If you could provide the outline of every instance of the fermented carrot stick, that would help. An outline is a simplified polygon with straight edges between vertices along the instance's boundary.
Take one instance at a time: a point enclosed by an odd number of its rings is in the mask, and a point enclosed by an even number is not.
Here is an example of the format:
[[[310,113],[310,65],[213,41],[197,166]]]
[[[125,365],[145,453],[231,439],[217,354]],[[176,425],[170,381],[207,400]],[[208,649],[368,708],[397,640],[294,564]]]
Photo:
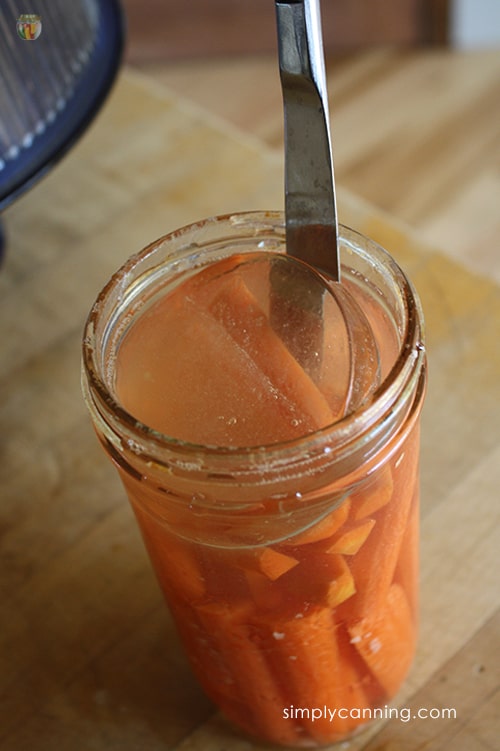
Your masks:
[[[170,589],[173,587],[182,593],[186,601],[192,602],[203,598],[206,593],[206,582],[204,574],[197,562],[192,551],[182,544],[174,544],[172,539],[168,544],[169,550],[168,555],[157,549],[158,555],[154,557],[156,569],[159,576],[161,585]]]
[[[339,648],[339,660],[342,678],[343,696],[342,695],[343,706],[352,710],[346,724],[346,733],[353,730],[370,719],[370,715],[367,711],[381,702],[381,691],[380,686],[350,640],[348,632],[343,628],[338,627],[337,632],[337,637]]]
[[[377,524],[365,544],[353,558],[351,566],[358,593],[355,617],[363,616],[384,599],[395,574],[395,570],[405,531],[408,523],[410,510],[418,483],[419,431],[418,421],[411,427],[399,449],[392,459],[390,464],[393,486],[391,501],[376,513]]]
[[[307,710],[316,707],[334,708],[341,706],[342,687],[342,678],[339,665],[339,652],[336,634],[336,628],[330,608],[320,608],[311,611],[301,617],[296,616],[285,621],[269,624],[265,647],[269,650],[275,673],[282,676],[283,685],[286,686],[285,707],[293,706]],[[333,741],[341,737],[344,732],[344,724],[340,719],[332,723],[327,715],[313,719],[306,711],[300,718],[300,722],[312,739],[320,742]]]
[[[348,627],[351,641],[385,691],[388,698],[392,697],[399,688],[409,670],[414,654],[416,637],[412,614],[405,594],[401,586],[395,583],[388,590],[386,600],[379,603],[379,607]]]
[[[295,617],[268,625],[262,647],[268,652],[276,674],[280,676],[286,691],[290,713],[301,722],[309,737],[316,743],[331,743],[337,741],[370,718],[362,712],[380,698],[380,688],[373,680],[365,664],[349,641],[349,636],[335,623],[331,608],[320,608],[308,612],[301,618]],[[374,693],[374,687],[379,692],[377,697]]]
[[[272,328],[266,315],[242,279],[237,277],[228,277],[209,307],[210,312],[218,322],[222,324],[234,340],[252,359],[259,368],[269,379],[274,388],[278,389],[297,408],[297,417],[305,431],[317,429],[333,422],[333,417],[329,404],[314,382],[292,355],[281,339]]]
[[[403,538],[400,551],[396,567],[395,580],[403,587],[415,619],[417,618],[418,608],[419,541],[419,484],[417,480],[409,518]]]
[[[249,615],[244,609],[239,612],[233,608],[216,603],[197,606],[195,612],[207,631],[213,635],[221,658],[231,673],[234,683],[234,690],[232,696],[246,710],[243,716],[234,717],[234,704],[225,702],[221,697],[221,709],[251,733],[266,737],[275,742],[283,744],[295,742],[297,737],[295,724],[284,718],[283,712],[286,702],[282,689],[272,671],[267,658],[257,641],[258,636],[249,624]]]
[[[349,562],[356,588],[356,597],[346,604],[342,615],[349,621],[361,618],[378,607],[380,602],[384,602],[393,578],[409,514],[415,478],[405,474],[395,486],[391,501],[378,511],[376,525],[364,544]]]
[[[204,574],[192,551],[188,549],[188,546],[173,535],[169,535],[163,527],[144,510],[142,504],[135,503],[131,497],[134,512],[136,516],[141,533],[159,583],[163,591],[168,594],[174,591],[180,593],[185,600],[190,602],[202,599],[206,593],[206,582]]]
[[[221,694],[230,697],[234,697],[235,689],[235,682],[231,666],[227,665],[223,659],[213,632],[206,627],[198,616],[196,610],[188,603],[174,597],[170,599],[169,606],[181,639],[194,672],[199,678],[201,684],[208,694],[212,695],[215,689]]]
[[[238,567],[231,564],[231,552],[220,549],[206,547],[181,539],[175,534],[169,533],[166,527],[148,513],[142,505],[136,504],[132,501],[144,541],[161,587],[168,598],[173,597],[190,603],[204,600],[207,596],[219,598],[237,603],[247,596],[244,574]]]
[[[181,601],[173,599],[170,603],[170,608],[188,658],[194,673],[209,698],[220,707],[227,717],[249,733],[266,732],[266,717],[262,717],[254,705],[248,701],[253,698],[247,684],[260,678],[259,674],[238,675],[237,671],[239,666],[232,657],[231,651],[234,647],[228,641],[234,638],[241,624],[248,623],[250,615],[249,608],[243,604],[229,606],[215,603],[202,605],[197,609]],[[282,733],[277,742],[294,741],[294,726],[291,722],[285,729],[292,733],[286,737]],[[269,698],[276,699],[274,692]],[[243,669],[247,669],[247,664],[243,663]],[[238,643],[238,651],[243,648]]]

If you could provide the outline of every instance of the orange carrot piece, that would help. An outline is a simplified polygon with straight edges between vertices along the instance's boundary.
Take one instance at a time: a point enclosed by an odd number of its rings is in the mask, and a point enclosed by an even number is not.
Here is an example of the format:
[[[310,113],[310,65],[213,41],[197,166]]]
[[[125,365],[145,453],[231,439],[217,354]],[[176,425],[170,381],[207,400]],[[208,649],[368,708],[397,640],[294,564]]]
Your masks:
[[[329,553],[335,553],[343,555],[355,555],[360,549],[367,539],[376,522],[374,519],[368,519],[342,532],[326,550]]]
[[[352,494],[352,516],[354,520],[359,520],[372,515],[390,501],[393,493],[393,481],[390,468],[386,465],[369,484],[366,488]]]
[[[346,723],[346,733],[371,720],[370,713],[366,711],[379,704],[382,698],[380,685],[373,676],[371,672],[351,641],[348,632],[340,627],[336,630],[339,648],[339,660],[342,679],[343,696],[342,697],[343,707],[353,710]]]
[[[302,618],[296,617],[267,625],[267,638],[262,645],[270,655],[276,674],[281,676],[287,691],[288,707],[300,710],[293,716],[299,719],[310,739],[317,743],[331,743],[341,739],[368,719],[360,713],[372,704],[373,686],[379,686],[371,680],[371,675],[355,649],[350,643],[347,634],[336,625],[330,608],[320,608],[308,612]],[[355,710],[353,717],[348,714],[351,709]]]
[[[221,658],[232,676],[234,683],[231,703],[224,701],[224,697],[217,696],[222,711],[251,733],[268,738],[277,743],[293,745],[297,738],[296,726],[283,716],[283,709],[286,705],[285,697],[277,679],[271,669],[266,654],[258,644],[248,616],[244,609],[239,612],[228,606],[213,603],[208,605],[196,606],[195,611],[207,632],[213,635]],[[204,675],[203,656],[200,654],[200,665],[198,674],[206,686],[211,677]],[[234,716],[234,700],[246,709],[243,715]],[[210,694],[217,694],[217,685],[214,692],[209,687],[205,690]]]
[[[318,542],[332,537],[346,521],[349,513],[351,503],[350,498],[346,498],[339,507],[334,510],[315,523],[307,529],[292,537],[289,542],[293,545],[303,545]]]
[[[210,313],[218,322],[222,324],[233,339],[251,358],[257,366],[269,379],[273,386],[296,406],[297,416],[306,431],[326,426],[334,420],[329,404],[314,382],[293,356],[271,326],[268,318],[242,279],[233,277],[228,277],[224,286],[209,306]]]
[[[327,605],[333,608],[340,604],[352,596],[356,591],[354,579],[350,570],[342,555],[332,555],[332,563],[336,570],[334,579],[332,579],[328,585],[326,593],[325,601]]]
[[[376,525],[362,547],[350,560],[350,568],[356,585],[356,597],[348,601],[342,614],[345,619],[349,621],[361,618],[377,608],[381,602],[384,602],[393,579],[401,545],[408,518],[413,492],[413,478],[407,478],[409,486],[402,482],[395,489],[391,501],[379,512]]]
[[[355,592],[355,583],[350,569],[341,555],[331,554],[311,551],[308,557],[298,566],[283,576],[281,583],[296,603],[295,609],[300,610],[305,602],[315,607],[325,607],[332,608],[336,607],[352,596]]]
[[[179,593],[183,599],[190,602],[202,599],[206,593],[206,582],[204,574],[193,552],[189,549],[188,544],[182,542],[175,535],[169,535],[159,523],[138,504],[133,501],[133,495],[131,501],[143,539],[159,583],[163,591],[167,594],[173,592]]]
[[[286,686],[286,700],[283,706],[310,709],[317,707],[335,708],[341,706],[342,680],[339,667],[339,651],[336,636],[336,629],[330,608],[313,609],[302,617],[298,615],[285,621],[271,624],[268,629],[266,647],[269,651],[276,675],[282,675],[283,685]],[[332,723],[328,717],[313,718],[304,713],[299,720],[311,738],[321,742],[332,742],[340,738],[344,732],[344,725],[341,720]]]
[[[276,611],[285,608],[286,600],[281,587],[277,587],[275,583],[266,576],[258,571],[246,570],[245,575],[246,580],[251,597],[254,604],[254,612]]]
[[[186,601],[192,602],[203,598],[206,593],[206,580],[192,552],[180,543],[174,547],[169,544],[169,553],[168,557],[161,553],[154,557],[156,569],[163,587],[167,591],[175,587],[176,591],[181,592]]]
[[[392,584],[388,591],[386,601],[381,603],[378,608],[348,627],[352,643],[385,691],[387,698],[391,698],[400,687],[410,667],[414,654],[416,637],[413,619],[405,593],[399,584]]]
[[[420,520],[419,505],[419,483],[417,482],[415,487],[415,491],[409,518],[403,538],[399,555],[396,567],[395,579],[404,589],[414,617],[416,620],[418,612],[419,578],[419,524]]]
[[[171,598],[170,603],[170,609],[186,653],[194,672],[198,677],[202,686],[210,696],[216,688],[221,695],[233,698],[235,691],[235,680],[231,669],[225,662],[220,652],[214,633],[206,627],[193,607],[179,599]]]
[[[250,552],[242,553],[239,557],[240,565],[247,570],[260,572],[270,580],[275,581],[287,572],[296,566],[300,562],[295,558],[267,546],[262,548],[257,548]]]

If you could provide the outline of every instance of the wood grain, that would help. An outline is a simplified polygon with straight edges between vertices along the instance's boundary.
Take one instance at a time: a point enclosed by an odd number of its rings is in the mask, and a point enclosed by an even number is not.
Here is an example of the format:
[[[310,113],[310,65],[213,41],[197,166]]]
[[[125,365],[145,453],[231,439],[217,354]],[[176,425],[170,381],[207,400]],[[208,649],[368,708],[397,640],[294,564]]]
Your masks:
[[[327,66],[335,165],[338,182],[369,202],[416,229],[426,242],[442,249],[470,268],[500,280],[500,256],[497,251],[500,223],[498,208],[500,197],[500,51],[491,50],[469,53],[447,50],[376,48],[341,57],[328,57]],[[283,130],[280,85],[274,56],[255,56],[200,64],[193,61],[168,65],[160,60],[144,69],[157,81],[234,125],[243,132],[256,137],[281,155]]]
[[[278,150],[153,81],[127,70],[91,130],[52,174],[4,214],[10,244],[0,278],[0,557],[0,751],[136,751],[145,747],[150,751],[257,751],[258,746],[241,737],[219,717],[192,677],[150,568],[139,534],[115,472],[97,445],[79,389],[80,341],[85,315],[102,284],[131,253],[168,230],[213,213],[282,206],[282,160]],[[500,451],[499,350],[500,288],[492,277],[479,276],[424,242],[409,227],[341,186],[338,205],[345,222],[383,243],[410,274],[421,295],[426,316],[430,379],[422,429],[421,639],[415,666],[397,701],[402,707],[456,707],[457,720],[389,720],[351,742],[349,749],[495,749],[500,732],[496,703],[499,680],[498,582]]]

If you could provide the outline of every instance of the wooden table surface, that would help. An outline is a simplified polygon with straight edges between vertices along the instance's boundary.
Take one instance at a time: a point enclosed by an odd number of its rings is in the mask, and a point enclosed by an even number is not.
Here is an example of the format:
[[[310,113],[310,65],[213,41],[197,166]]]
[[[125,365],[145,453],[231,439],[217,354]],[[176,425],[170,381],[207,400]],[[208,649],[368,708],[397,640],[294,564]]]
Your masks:
[[[417,229],[420,238],[437,247],[471,269],[500,280],[500,256],[497,245],[500,232],[500,49],[459,50],[441,47],[372,47],[341,56],[337,55],[326,58],[336,176],[339,183],[377,207]],[[254,55],[169,61],[161,58],[140,65],[140,70],[160,83],[280,153],[283,148],[283,109],[276,55]]]
[[[9,251],[0,273],[0,556],[0,751],[248,751],[259,748],[230,728],[201,693],[184,659],[118,478],[97,444],[79,391],[80,339],[85,316],[99,288],[127,256],[164,232],[213,213],[282,206],[282,160],[279,153],[127,69],[98,119],[80,143],[47,179],[5,212]],[[392,751],[497,749],[499,736],[499,620],[500,354],[500,288],[488,277],[476,275],[418,239],[405,225],[341,188],[339,205],[342,221],[380,241],[410,274],[421,295],[427,322],[430,379],[423,419],[422,458],[421,635],[415,666],[397,701],[401,707],[454,709],[457,718],[384,721],[342,748]]]

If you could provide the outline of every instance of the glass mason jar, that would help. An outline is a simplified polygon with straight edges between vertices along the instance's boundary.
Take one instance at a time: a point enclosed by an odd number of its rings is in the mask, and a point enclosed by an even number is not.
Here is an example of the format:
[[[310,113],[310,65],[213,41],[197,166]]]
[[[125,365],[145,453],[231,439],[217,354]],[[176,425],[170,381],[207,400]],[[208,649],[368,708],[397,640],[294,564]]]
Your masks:
[[[211,218],[166,235],[129,260],[108,282],[90,312],[83,341],[83,389],[98,437],[122,478],[156,573],[194,671],[205,691],[232,722],[256,738],[290,747],[316,747],[347,738],[375,716],[395,696],[412,663],[416,643],[418,595],[419,418],[426,386],[426,365],[420,304],[410,283],[393,259],[372,241],[342,226],[340,245],[344,283],[361,293],[381,357],[381,381],[368,401],[335,423],[289,441],[251,448],[221,447],[191,443],[163,434],[140,422],[122,406],[116,392],[116,358],[125,335],[152,301],[204,267],[226,257],[255,251],[281,253],[285,250],[284,218],[276,211]]]

